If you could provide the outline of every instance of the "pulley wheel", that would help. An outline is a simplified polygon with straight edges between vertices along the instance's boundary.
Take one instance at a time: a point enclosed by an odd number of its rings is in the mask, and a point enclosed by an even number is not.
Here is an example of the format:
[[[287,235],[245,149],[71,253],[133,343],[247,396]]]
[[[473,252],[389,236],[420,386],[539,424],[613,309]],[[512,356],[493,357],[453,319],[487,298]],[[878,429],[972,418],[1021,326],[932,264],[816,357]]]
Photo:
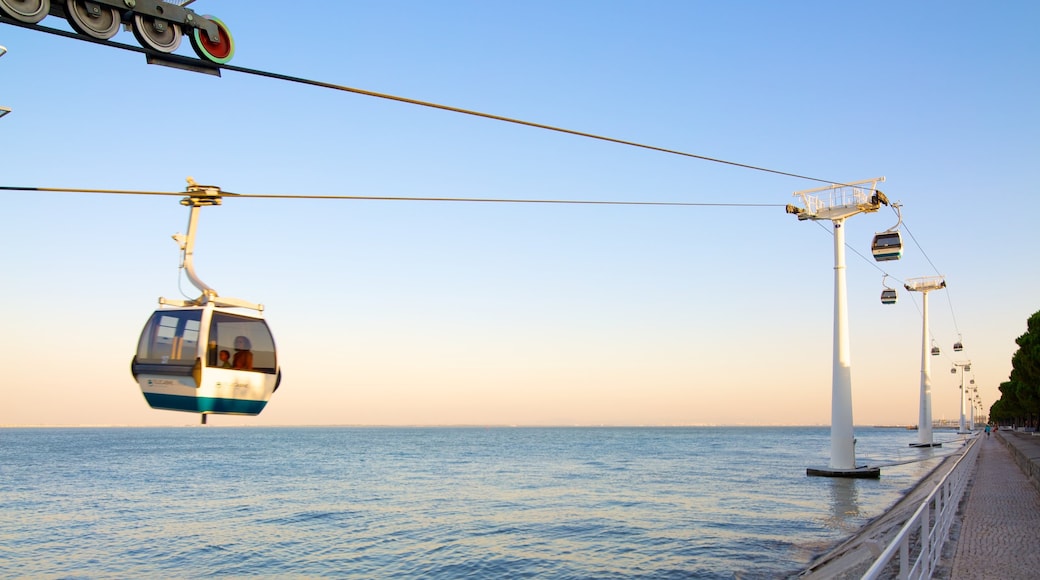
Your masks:
[[[105,40],[112,38],[118,31],[121,23],[120,14],[116,9],[95,3],[89,8],[84,0],[66,0],[66,16],[69,23],[78,33],[95,38]]]
[[[132,25],[133,34],[143,47],[150,48],[163,53],[171,53],[179,47],[181,40],[181,29],[179,24],[139,14],[134,14]]]
[[[213,22],[217,28],[219,39],[216,43],[211,41],[208,34],[202,28],[194,28],[189,38],[191,45],[195,52],[201,59],[220,64],[224,64],[231,60],[234,54],[234,40],[225,24],[220,20],[207,14],[203,17]]]
[[[34,24],[40,22],[48,15],[50,7],[50,0],[0,0],[0,10],[4,15],[21,22]]]

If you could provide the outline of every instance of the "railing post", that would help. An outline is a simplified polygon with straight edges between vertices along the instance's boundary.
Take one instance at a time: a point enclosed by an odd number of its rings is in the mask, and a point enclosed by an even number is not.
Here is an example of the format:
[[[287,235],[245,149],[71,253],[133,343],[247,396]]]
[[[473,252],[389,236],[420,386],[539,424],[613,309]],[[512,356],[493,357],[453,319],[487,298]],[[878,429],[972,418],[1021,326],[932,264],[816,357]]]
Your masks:
[[[898,577],[902,580],[908,579],[910,565],[909,554],[909,535],[905,535],[901,543],[900,552],[900,563]]]
[[[918,562],[927,562],[930,556],[930,520],[932,519],[930,516],[929,506],[926,506],[926,509],[922,512],[920,532],[920,541],[922,552],[918,558]]]
[[[947,535],[942,531],[946,529],[946,523],[948,502],[946,500],[946,490],[948,490],[948,483],[943,483],[938,494],[935,497],[935,522],[932,526],[932,530],[928,535],[929,557],[925,564],[929,567],[925,570],[926,578],[931,578],[940,554],[942,553],[942,545],[945,541]]]

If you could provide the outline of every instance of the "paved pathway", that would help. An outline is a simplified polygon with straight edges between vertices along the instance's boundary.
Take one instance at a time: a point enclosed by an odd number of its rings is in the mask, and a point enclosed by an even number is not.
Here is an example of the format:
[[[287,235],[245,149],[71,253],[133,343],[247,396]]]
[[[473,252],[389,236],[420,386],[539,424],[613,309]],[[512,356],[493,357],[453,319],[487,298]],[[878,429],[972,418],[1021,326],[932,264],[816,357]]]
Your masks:
[[[1027,579],[1040,577],[1040,494],[1015,462],[1007,448],[994,436],[981,435],[982,439],[975,471],[967,499],[962,506],[961,523],[949,577],[953,580],[980,579]]]

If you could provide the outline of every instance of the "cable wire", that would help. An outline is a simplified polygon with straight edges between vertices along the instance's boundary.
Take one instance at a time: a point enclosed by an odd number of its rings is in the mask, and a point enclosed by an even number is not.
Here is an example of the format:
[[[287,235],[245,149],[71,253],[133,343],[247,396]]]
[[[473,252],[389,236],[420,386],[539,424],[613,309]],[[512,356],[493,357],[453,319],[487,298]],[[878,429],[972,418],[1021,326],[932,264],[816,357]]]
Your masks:
[[[465,202],[488,203],[537,204],[604,205],[637,206],[715,207],[784,207],[784,204],[750,203],[676,202],[650,201],[571,200],[551,199],[435,197],[403,196],[330,195],[292,194],[255,194],[220,191],[219,195],[234,198],[269,199],[395,201]],[[182,197],[190,196],[192,192],[164,192],[156,191],[103,189],[0,186],[0,191],[31,191],[65,193],[174,196]]]
[[[905,285],[904,281],[888,273],[883,269],[873,260],[869,259],[847,242],[844,246],[886,276],[895,280],[901,284]],[[923,311],[921,307],[917,302],[913,292],[911,292],[910,297],[911,301],[914,305],[920,316],[923,320]],[[814,220],[819,226],[833,236],[833,232],[818,220]],[[929,334],[934,344],[935,333],[929,327]],[[957,324],[954,319],[955,329]],[[951,314],[952,312],[952,304],[951,306]]]
[[[942,275],[936,267],[917,239],[909,229],[904,222],[902,226],[907,232],[929,264],[937,275]],[[960,338],[961,333],[959,328],[953,306],[952,296],[949,287],[946,287],[946,296],[950,308],[951,316],[954,325],[955,331]]]
[[[91,42],[151,56],[185,66],[210,69],[218,72],[223,70],[344,92],[446,111],[582,137],[756,171],[841,186],[843,182],[809,176],[737,162],[621,139],[452,106],[279,73],[227,64],[219,64],[172,54],[160,53],[140,47],[93,38],[75,33],[28,23],[19,22],[0,16],[0,22],[78,40]],[[307,199],[337,199],[399,201],[482,202],[491,203],[540,203],[618,205],[700,206],[759,207],[774,207],[779,204],[738,204],[659,202],[623,202],[564,200],[484,199],[474,198],[436,198],[373,196],[338,196],[260,195],[236,194],[242,197],[294,198]],[[180,193],[81,189],[75,192],[95,193],[149,195],[184,195]],[[938,270],[909,229],[902,225],[938,275]],[[23,188],[1,187],[5,190],[68,191],[51,188]],[[956,332],[960,334],[951,298],[947,288],[950,310]],[[870,263],[859,251],[846,244],[848,248]],[[884,270],[871,262],[883,274],[888,275]]]
[[[33,24],[18,22],[0,16],[0,22],[56,35],[137,52],[181,66],[216,71],[224,70],[345,92],[462,114],[608,142],[762,172],[840,186],[846,186],[844,182],[819,178],[696,154],[580,131],[498,115],[342,85],[284,74],[226,64],[219,64],[174,54],[160,53],[140,47],[93,38],[78,34]]]
[[[911,238],[926,260],[932,268],[936,275],[942,275],[936,267],[930,258],[924,250],[916,238],[904,222],[902,226],[903,228]]]
[[[851,251],[884,275],[889,277],[901,284],[905,284],[905,282],[897,277],[888,273],[876,263],[876,261],[869,259],[848,242],[845,242],[845,248]],[[814,222],[833,237],[834,234],[832,230],[828,228],[819,220],[813,220]]]
[[[890,274],[883,269],[873,260],[869,259],[847,242],[846,247],[884,275],[889,277],[898,282],[905,285],[905,282],[897,277]],[[937,275],[941,275],[930,258],[926,254],[918,241],[909,230],[904,220],[901,224],[901,227],[906,230]],[[961,334],[958,326],[950,294],[949,286],[944,288],[949,306],[955,331],[960,338]],[[911,293],[911,298],[920,315],[923,316],[923,312]],[[818,225],[833,236],[833,232],[831,231],[818,220],[815,220]],[[936,336],[933,332],[931,336]]]

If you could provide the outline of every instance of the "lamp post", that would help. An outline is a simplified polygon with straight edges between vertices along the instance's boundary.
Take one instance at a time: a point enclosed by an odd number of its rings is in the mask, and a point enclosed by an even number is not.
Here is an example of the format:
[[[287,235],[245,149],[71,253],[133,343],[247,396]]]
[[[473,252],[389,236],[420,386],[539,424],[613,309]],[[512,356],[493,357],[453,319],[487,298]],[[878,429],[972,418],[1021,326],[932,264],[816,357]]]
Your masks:
[[[964,380],[964,372],[971,372],[971,360],[954,362],[954,366],[951,370],[951,373],[956,374],[959,368],[961,376],[960,393],[960,409],[958,434],[966,434],[970,432],[966,428],[965,420],[966,406],[966,392]]]
[[[799,220],[832,221],[834,234],[834,296],[831,418],[831,449],[830,462],[827,468],[807,468],[807,475],[842,477],[876,478],[880,476],[880,468],[855,465],[855,441],[853,431],[853,416],[845,257],[845,223],[848,218],[859,213],[876,212],[882,204],[888,205],[888,200],[876,187],[877,183],[885,181],[883,177],[846,184],[839,184],[793,193],[802,199],[805,207],[801,208],[789,204],[786,208],[787,213],[796,215]]]
[[[982,401],[977,389],[976,387],[975,394],[975,404],[978,409],[977,416],[977,420],[982,423],[988,423],[988,417],[983,406]]]
[[[974,432],[975,428],[976,415],[975,410],[976,406],[974,401],[977,397],[977,389],[974,385],[975,381],[973,377],[969,382],[971,394],[968,397],[968,403],[970,411],[969,431]]]

